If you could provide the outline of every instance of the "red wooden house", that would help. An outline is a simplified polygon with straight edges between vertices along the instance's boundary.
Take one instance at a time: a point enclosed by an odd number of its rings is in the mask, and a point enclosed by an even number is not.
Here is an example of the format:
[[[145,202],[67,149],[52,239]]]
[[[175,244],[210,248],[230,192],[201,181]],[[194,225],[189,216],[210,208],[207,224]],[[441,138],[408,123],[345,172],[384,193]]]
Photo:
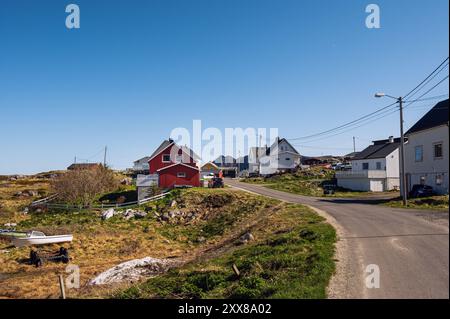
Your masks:
[[[149,162],[149,174],[159,174],[159,187],[163,188],[186,187],[200,187],[200,172],[196,161],[198,157],[192,150],[185,146],[179,146],[170,139],[164,141],[155,151],[150,157]]]

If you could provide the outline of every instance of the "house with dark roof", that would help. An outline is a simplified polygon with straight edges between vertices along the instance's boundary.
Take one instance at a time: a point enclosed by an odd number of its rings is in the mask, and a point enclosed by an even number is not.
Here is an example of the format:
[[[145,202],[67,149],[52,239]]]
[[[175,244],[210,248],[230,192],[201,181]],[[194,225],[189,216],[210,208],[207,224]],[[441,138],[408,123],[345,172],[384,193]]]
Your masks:
[[[409,141],[405,145],[405,169],[407,188],[409,192],[415,184],[421,184],[431,186],[437,194],[448,194],[449,186],[449,99],[438,103],[429,111],[405,133]]]
[[[265,155],[259,158],[259,175],[269,175],[291,171],[297,169],[301,163],[301,156],[295,148],[287,139],[283,138],[277,137],[272,145],[268,148],[266,148]]]
[[[348,189],[359,191],[365,191],[380,192],[392,190],[398,190],[400,187],[399,156],[400,138],[395,138],[391,136],[390,139],[373,141],[373,145],[369,146],[354,156],[351,161],[352,169],[349,171],[336,171],[336,177],[338,186]]]
[[[200,187],[200,170],[197,163],[200,158],[189,147],[176,144],[172,139],[168,140],[164,140],[157,149],[153,152],[148,161],[149,165],[149,174],[157,177],[159,187],[166,189],[177,187]]]

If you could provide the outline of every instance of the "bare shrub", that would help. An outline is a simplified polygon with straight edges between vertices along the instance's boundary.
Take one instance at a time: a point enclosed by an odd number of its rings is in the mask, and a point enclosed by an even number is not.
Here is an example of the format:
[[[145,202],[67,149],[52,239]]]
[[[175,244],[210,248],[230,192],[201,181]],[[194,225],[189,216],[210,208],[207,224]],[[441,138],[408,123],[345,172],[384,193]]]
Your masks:
[[[119,182],[113,171],[100,165],[98,167],[87,169],[73,170],[61,175],[53,181],[52,185],[59,198],[64,201],[71,204],[91,205],[99,195],[116,190],[119,186]]]

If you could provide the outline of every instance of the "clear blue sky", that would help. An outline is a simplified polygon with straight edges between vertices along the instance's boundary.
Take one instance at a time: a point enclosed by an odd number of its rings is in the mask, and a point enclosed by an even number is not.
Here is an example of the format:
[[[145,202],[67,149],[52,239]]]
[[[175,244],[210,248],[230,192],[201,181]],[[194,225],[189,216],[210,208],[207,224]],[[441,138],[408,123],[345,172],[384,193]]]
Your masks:
[[[361,116],[387,104],[388,100],[372,98],[376,90],[399,96],[408,92],[448,56],[449,0],[417,1],[406,0],[386,1],[214,0],[100,1],[94,0],[50,1],[3,0],[0,4],[0,174],[27,173],[66,168],[76,156],[101,161],[101,147],[108,145],[108,162],[115,168],[130,167],[133,160],[151,153],[174,127],[192,127],[192,119],[202,119],[204,127],[278,127],[281,135],[289,138],[319,132]],[[306,155],[343,154],[352,150],[352,136],[357,136],[357,149],[363,148],[372,140],[398,134],[398,119],[396,114],[350,132],[323,141],[304,143],[308,148],[298,146],[299,152]],[[65,5],[77,3],[81,10],[81,29],[69,31],[65,26]],[[381,9],[381,29],[367,29],[365,8],[368,3],[377,3]],[[435,101],[405,112],[406,127],[411,126]],[[447,81],[431,95],[448,93]]]

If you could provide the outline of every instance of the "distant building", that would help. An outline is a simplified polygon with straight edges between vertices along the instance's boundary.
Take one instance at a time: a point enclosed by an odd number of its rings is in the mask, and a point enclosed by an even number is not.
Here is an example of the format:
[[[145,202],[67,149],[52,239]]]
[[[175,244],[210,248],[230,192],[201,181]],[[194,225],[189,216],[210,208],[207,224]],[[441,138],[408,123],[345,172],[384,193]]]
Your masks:
[[[149,163],[150,156],[146,156],[133,162],[133,166],[132,170],[137,173],[146,174],[150,173],[149,172]]]
[[[201,166],[201,177],[203,178],[208,175],[214,174],[215,175],[219,174],[220,170],[220,169],[217,165],[212,162],[208,162]]]
[[[407,189],[409,192],[414,184],[425,184],[431,186],[439,194],[448,194],[449,190],[449,100],[448,99],[438,103],[405,133],[409,141],[405,145],[405,171],[407,183]]]
[[[96,163],[74,163],[67,167],[67,170],[77,170],[94,169],[102,166],[102,164]]]
[[[266,151],[264,156],[258,159],[259,161],[259,173],[262,175],[270,175],[294,170],[300,166],[301,162],[301,156],[298,152],[285,138],[281,138],[277,137],[275,141]]]
[[[374,141],[373,144],[357,154],[351,161],[351,171],[336,171],[337,186],[358,191],[366,191],[379,192],[398,189],[400,188],[399,167],[399,153],[400,139],[391,137],[389,139]]]
[[[259,168],[260,162],[260,158],[261,158],[267,155],[266,154],[268,148],[269,147],[266,146],[262,147],[251,147],[249,151],[248,162],[248,169],[249,173],[254,174],[259,174],[260,166]]]

